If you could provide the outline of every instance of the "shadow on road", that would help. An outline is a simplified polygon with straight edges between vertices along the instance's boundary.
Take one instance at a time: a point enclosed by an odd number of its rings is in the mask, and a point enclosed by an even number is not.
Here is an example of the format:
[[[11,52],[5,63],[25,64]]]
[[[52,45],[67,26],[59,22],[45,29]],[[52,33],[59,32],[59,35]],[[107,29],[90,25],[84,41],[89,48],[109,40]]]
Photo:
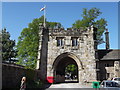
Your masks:
[[[65,81],[65,83],[78,83],[78,81]]]
[[[57,82],[53,84],[57,84],[68,83],[78,83],[78,81],[66,81],[62,82]]]
[[[49,83],[45,84],[42,88],[42,90],[44,90],[50,87],[51,85],[52,84]]]
[[[68,81],[70,80],[63,82],[52,83],[54,84],[58,84],[71,83],[78,83],[78,81]],[[42,89],[43,90],[45,90],[49,88],[52,84],[48,84],[50,83],[46,84],[45,84]]]

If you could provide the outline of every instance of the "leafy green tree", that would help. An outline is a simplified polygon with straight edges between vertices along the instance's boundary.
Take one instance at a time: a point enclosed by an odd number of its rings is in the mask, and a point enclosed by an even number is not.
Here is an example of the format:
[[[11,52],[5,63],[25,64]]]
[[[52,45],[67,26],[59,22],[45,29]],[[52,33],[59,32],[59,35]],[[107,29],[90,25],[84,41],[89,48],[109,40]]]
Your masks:
[[[47,22],[47,28],[55,29],[56,28],[63,28],[63,27],[60,23],[56,22]]]
[[[100,11],[100,10],[96,8],[92,8],[89,10],[88,10],[85,8],[83,9],[82,20],[79,20],[75,21],[75,22],[72,27],[74,28],[78,28],[83,27],[84,28],[88,27],[92,25],[97,28],[97,44],[99,44],[103,43],[103,39],[102,35],[105,30],[106,30],[107,22],[104,18],[98,19],[100,20],[96,19],[99,17],[97,16],[101,16],[99,15],[103,13],[101,12]]]
[[[16,63],[22,65],[26,66],[26,68],[34,69],[36,68],[36,64],[38,52],[39,40],[39,23],[43,23],[44,17],[45,16],[42,16],[39,18],[34,19],[31,23],[28,24],[28,27],[23,29],[20,36],[18,40],[17,46],[18,52],[17,59],[18,57],[19,62]],[[56,28],[58,27],[59,28],[63,26],[59,23],[55,22],[48,22],[46,21],[47,24],[46,25],[47,28]]]
[[[3,36],[1,37],[2,39],[2,59],[3,61],[7,61],[10,62],[14,60],[15,61],[16,61],[15,58],[17,54],[17,52],[15,48],[15,40],[11,40],[10,37],[10,33],[5,30],[7,29],[3,29],[1,34],[3,35],[1,35],[0,36]]]
[[[73,64],[68,65],[65,69],[65,73],[74,74],[72,75],[77,75],[77,66]]]

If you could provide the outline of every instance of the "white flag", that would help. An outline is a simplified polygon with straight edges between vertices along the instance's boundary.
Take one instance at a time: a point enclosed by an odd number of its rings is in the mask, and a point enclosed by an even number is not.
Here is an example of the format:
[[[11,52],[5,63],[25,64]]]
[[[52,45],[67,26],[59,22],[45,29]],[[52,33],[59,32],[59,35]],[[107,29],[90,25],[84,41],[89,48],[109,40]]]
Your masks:
[[[39,10],[42,11],[47,7],[45,5],[44,7]]]

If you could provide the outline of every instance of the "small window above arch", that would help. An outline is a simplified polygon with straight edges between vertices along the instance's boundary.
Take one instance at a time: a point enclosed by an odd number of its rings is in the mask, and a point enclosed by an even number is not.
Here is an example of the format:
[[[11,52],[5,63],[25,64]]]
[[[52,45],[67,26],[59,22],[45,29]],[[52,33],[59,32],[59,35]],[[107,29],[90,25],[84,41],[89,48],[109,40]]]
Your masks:
[[[78,37],[73,37],[71,38],[72,42],[72,46],[78,46]]]
[[[63,41],[64,37],[58,37],[56,38],[57,42],[57,46],[63,46],[64,45]]]

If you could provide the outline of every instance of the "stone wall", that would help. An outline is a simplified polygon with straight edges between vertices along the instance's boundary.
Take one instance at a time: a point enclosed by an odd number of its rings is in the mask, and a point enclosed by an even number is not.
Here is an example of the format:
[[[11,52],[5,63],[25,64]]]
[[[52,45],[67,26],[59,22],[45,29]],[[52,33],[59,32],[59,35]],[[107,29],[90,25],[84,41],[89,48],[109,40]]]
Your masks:
[[[40,70],[40,77],[43,77],[41,78],[43,82],[44,80],[46,83],[47,71],[47,62],[48,48],[48,43],[49,37],[48,36],[49,32],[48,34],[49,30],[45,28],[44,28],[42,24],[40,24],[39,27],[39,39],[40,37],[39,42],[38,56],[37,65],[36,69]]]
[[[96,80],[96,67],[95,54],[94,35],[94,31],[93,27],[91,27],[86,30],[81,29],[75,30],[60,30],[62,29],[56,30],[49,30],[49,36],[48,47],[48,51],[47,55],[48,53],[47,64],[47,76],[53,76],[54,72],[54,68],[53,65],[55,61],[58,57],[64,53],[71,53],[75,54],[71,58],[77,57],[79,59],[77,63],[77,60],[74,61],[76,61],[78,66],[79,78],[80,82],[83,81],[88,81],[88,82],[92,80]],[[77,38],[78,45],[76,46],[72,46],[72,42],[71,38],[75,38],[73,37]],[[57,46],[57,38],[62,38],[63,42],[63,45],[61,46]],[[83,68],[81,71],[81,65],[80,67],[79,63],[81,63],[82,61]],[[69,58],[69,55],[68,56]]]
[[[101,81],[104,80],[111,79],[115,77],[120,77],[119,75],[120,73],[119,69],[120,71],[119,62],[118,60],[103,60],[99,62],[100,66],[99,65],[100,73],[99,71],[100,76],[101,77],[99,77]]]
[[[64,69],[65,66],[67,66],[68,62],[73,64],[72,60],[74,61],[75,61],[78,67],[79,81],[80,82],[84,81],[86,82],[90,82],[97,79],[97,80],[101,80],[108,79],[108,76],[112,76],[111,77],[115,76],[115,73],[111,72],[107,72],[109,71],[108,67],[107,69],[105,68],[108,64],[112,65],[109,67],[114,67],[115,65],[114,72],[115,72],[116,72],[116,76],[120,76],[120,61],[118,62],[119,59],[118,58],[119,54],[118,53],[119,50],[97,50],[96,34],[96,30],[98,30],[92,26],[85,29],[86,28],[74,29],[70,29],[64,30],[63,28],[55,29],[45,29],[41,23],[39,30],[40,28],[39,37],[40,35],[39,48],[38,54],[37,69],[39,69],[41,72],[41,77],[45,80],[47,76],[51,76],[56,77],[56,72],[58,72],[58,71],[63,74],[63,70],[62,72],[60,69]],[[77,42],[78,42],[76,46],[72,45],[73,43],[73,39],[76,38]],[[62,62],[61,66],[59,65],[59,70],[57,69],[58,67],[56,66],[61,63],[58,62]],[[60,39],[62,42],[60,46],[58,42]],[[65,59],[67,56],[68,61]],[[114,61],[118,61],[115,63],[114,65]],[[109,63],[108,61],[109,59],[110,61]],[[105,59],[106,61],[104,61]],[[71,60],[70,59],[73,59]],[[67,62],[64,62],[65,61]]]
[[[120,61],[115,61],[114,64],[114,74],[115,72],[114,77],[120,77]]]
[[[37,74],[38,71],[31,70],[27,69],[24,69],[24,67],[20,66],[14,64],[2,63],[2,86],[3,90],[5,88],[20,88],[20,85],[22,77],[25,76],[27,78],[27,82],[29,80],[36,80],[38,76],[38,72]]]

